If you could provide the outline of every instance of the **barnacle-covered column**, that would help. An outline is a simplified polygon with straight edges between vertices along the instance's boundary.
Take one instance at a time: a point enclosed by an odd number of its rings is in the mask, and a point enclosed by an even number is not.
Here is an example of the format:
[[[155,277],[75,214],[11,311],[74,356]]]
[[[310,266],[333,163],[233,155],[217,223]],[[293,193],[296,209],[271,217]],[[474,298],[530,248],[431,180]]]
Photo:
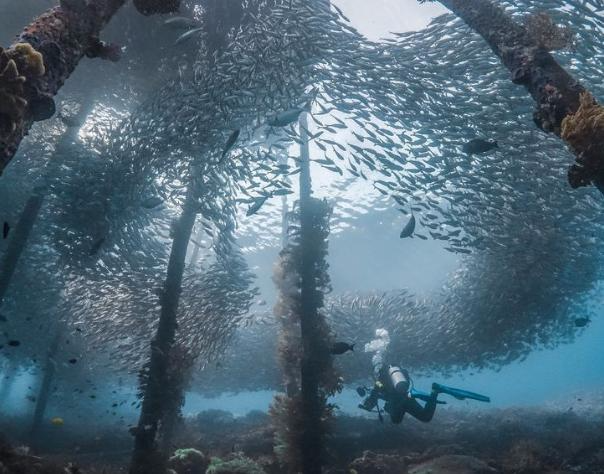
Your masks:
[[[565,41],[570,39],[569,30],[558,27],[543,13],[529,17],[525,24],[518,23],[500,7],[489,0],[438,0],[442,4],[458,16],[486,40],[491,48],[511,73],[511,79],[514,83],[525,86],[535,101],[534,122],[544,131],[553,133],[565,140],[576,156],[576,163],[568,170],[569,184],[574,188],[594,184],[604,190],[604,109],[578,81],[559,65],[549,51],[564,46]]]
[[[279,290],[279,297],[275,310],[280,326],[279,357],[283,372],[286,394],[277,396],[271,410],[276,430],[276,452],[290,473],[320,474],[325,463],[326,451],[325,445],[331,411],[328,398],[340,389],[340,380],[334,370],[330,351],[332,336],[322,311],[324,295],[330,288],[326,259],[331,209],[327,202],[311,197],[311,187],[308,144],[304,137],[307,124],[304,117],[301,121],[302,137],[300,187],[300,197],[297,210],[294,214],[287,246],[282,250],[275,272],[275,281]]]
[[[173,238],[167,273],[160,299],[161,308],[157,332],[151,343],[151,351],[149,363],[141,375],[142,400],[141,412],[135,434],[135,443],[130,468],[130,474],[164,474],[166,470],[166,458],[159,443],[160,425],[170,408],[170,401],[167,396],[170,389],[171,379],[170,364],[174,357],[173,348],[177,326],[177,314],[180,297],[187,250],[197,215],[198,207],[194,184],[191,184],[180,217],[173,227]]]
[[[151,344],[151,355],[148,365],[141,374],[141,388],[143,400],[138,425],[135,432],[135,444],[130,467],[130,474],[162,474],[166,473],[167,453],[167,443],[172,435],[173,423],[172,417],[184,392],[184,385],[188,377],[183,373],[179,373],[183,368],[175,370],[174,363],[184,356],[181,362],[192,362],[192,358],[184,354],[183,349],[174,345],[177,326],[177,315],[186,261],[187,248],[192,236],[194,224],[199,210],[199,184],[192,178],[180,218],[174,227],[172,247],[168,265],[168,270],[161,298],[161,309],[157,333]],[[144,14],[164,13],[179,5],[180,0],[135,0],[135,5]],[[206,40],[210,43],[205,53],[210,57],[221,52],[215,47],[226,39],[229,29],[212,30],[210,21],[203,24],[206,31]],[[230,6],[238,4],[240,0],[227,2]]]
[[[279,360],[283,374],[285,394],[277,396],[271,408],[271,413],[276,432],[276,454],[290,473],[318,474],[322,472],[326,454],[325,444],[332,409],[327,400],[340,389],[340,380],[333,367],[330,351],[332,341],[331,332],[321,311],[324,293],[329,289],[326,258],[331,207],[324,201],[310,197],[303,218],[301,206],[293,213],[288,244],[281,252],[275,271],[274,280],[279,291],[279,297],[275,309],[275,314],[279,322]]]
[[[119,59],[120,48],[114,45],[107,45],[98,39],[101,31],[127,0],[61,0],[58,6],[42,14],[23,30],[13,45],[7,49],[0,48],[0,174],[13,157],[21,141],[33,123],[50,118],[55,113],[54,97],[84,56],[115,60]],[[178,10],[179,0],[136,0],[136,7],[144,14],[173,12]]]
[[[162,422],[162,427],[160,439],[160,449],[164,458],[167,459],[172,453],[173,448],[172,442],[176,428],[182,417],[181,410],[185,402],[185,393],[191,380],[193,370],[195,361],[195,357],[187,347],[182,344],[174,344],[170,350],[168,360],[168,368],[166,376],[167,382],[164,388],[164,397],[166,401],[166,405],[161,422]]]

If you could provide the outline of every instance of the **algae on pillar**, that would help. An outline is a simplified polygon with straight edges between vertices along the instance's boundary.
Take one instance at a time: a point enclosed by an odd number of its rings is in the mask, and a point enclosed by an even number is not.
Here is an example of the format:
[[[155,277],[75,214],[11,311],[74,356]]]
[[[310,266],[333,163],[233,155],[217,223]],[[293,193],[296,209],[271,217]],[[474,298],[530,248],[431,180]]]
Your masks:
[[[279,298],[274,311],[280,323],[279,357],[283,371],[286,394],[277,396],[271,410],[276,429],[276,452],[290,473],[321,474],[326,458],[326,438],[331,411],[328,398],[340,389],[340,380],[334,369],[330,349],[332,337],[321,309],[324,303],[324,296],[330,287],[326,258],[331,208],[326,202],[312,197],[312,188],[308,139],[305,134],[308,124],[304,115],[300,120],[302,139],[301,153],[300,196],[296,209],[291,215],[290,237],[287,245],[280,254],[276,268],[274,280],[279,290]]]

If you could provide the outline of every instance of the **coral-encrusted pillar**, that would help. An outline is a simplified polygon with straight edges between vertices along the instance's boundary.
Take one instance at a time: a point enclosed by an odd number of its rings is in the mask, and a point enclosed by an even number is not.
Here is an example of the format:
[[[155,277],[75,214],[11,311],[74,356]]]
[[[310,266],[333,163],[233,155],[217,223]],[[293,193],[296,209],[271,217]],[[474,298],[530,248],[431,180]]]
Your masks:
[[[545,45],[538,42],[539,33],[531,30],[538,26],[539,22],[518,23],[500,7],[489,0],[439,0],[439,2],[463,20],[475,31],[481,35],[510,72],[512,81],[525,87],[536,102],[534,120],[538,127],[547,132],[551,132],[564,139],[576,156],[576,162],[569,170],[568,177],[570,185],[574,188],[594,184],[604,190],[604,110],[577,80],[558,64]]]
[[[85,56],[115,60],[119,59],[119,48],[101,42],[98,35],[127,0],[61,0],[60,5],[44,13],[23,30],[13,45],[7,49],[0,48],[0,174],[13,157],[22,139],[28,132],[33,122],[50,118],[54,113],[54,97],[75,69],[81,59]],[[178,10],[179,0],[136,0],[136,6],[142,14],[165,13]]]

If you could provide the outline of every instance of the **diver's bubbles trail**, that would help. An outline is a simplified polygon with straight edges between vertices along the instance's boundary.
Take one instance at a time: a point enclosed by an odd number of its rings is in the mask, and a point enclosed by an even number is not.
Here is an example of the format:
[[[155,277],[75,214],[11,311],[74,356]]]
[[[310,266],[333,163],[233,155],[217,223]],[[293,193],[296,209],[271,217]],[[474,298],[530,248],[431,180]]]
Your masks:
[[[390,338],[388,330],[384,328],[380,328],[375,331],[375,338],[364,346],[364,352],[369,353],[373,352],[372,363],[376,374],[378,373],[384,362],[384,355],[390,343]]]

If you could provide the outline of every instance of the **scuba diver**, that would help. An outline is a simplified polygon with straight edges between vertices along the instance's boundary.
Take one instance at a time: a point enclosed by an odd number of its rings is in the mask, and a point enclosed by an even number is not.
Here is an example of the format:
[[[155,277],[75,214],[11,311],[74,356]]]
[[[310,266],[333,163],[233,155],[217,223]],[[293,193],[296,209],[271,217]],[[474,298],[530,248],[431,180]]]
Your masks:
[[[362,397],[366,397],[358,407],[372,413],[376,408],[379,419],[383,421],[382,413],[379,404],[380,399],[385,401],[384,409],[390,416],[392,423],[397,424],[401,423],[406,412],[421,422],[430,422],[434,415],[437,404],[443,404],[447,402],[437,400],[439,394],[448,394],[460,400],[471,399],[490,403],[490,398],[479,394],[442,385],[437,383],[433,383],[431,393],[422,392],[413,387],[408,371],[397,366],[390,365],[379,368],[376,382],[367,397],[367,387],[357,387],[357,393]],[[422,400],[426,404],[422,405],[417,400]]]

